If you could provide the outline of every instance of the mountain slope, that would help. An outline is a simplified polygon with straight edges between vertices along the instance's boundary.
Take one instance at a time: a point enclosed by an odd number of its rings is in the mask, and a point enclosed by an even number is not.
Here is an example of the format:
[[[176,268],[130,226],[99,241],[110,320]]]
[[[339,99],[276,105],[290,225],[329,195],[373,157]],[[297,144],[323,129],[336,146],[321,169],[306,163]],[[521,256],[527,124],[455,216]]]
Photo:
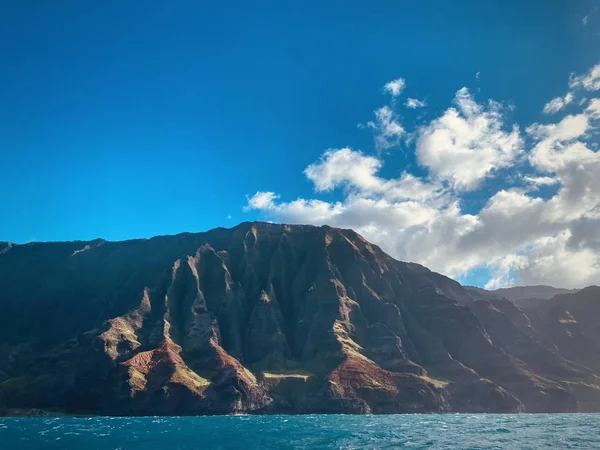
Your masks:
[[[245,222],[234,228],[119,242],[96,241],[12,245],[0,254],[0,393],[6,408],[54,408],[70,412],[113,414],[198,414],[244,412],[339,412],[360,413],[478,411],[577,411],[580,407],[580,396],[595,392],[597,376],[590,368],[561,356],[557,347],[548,345],[518,308],[512,310],[477,299],[458,283],[418,265],[396,261],[351,230]],[[586,400],[586,409],[600,409],[600,402]]]

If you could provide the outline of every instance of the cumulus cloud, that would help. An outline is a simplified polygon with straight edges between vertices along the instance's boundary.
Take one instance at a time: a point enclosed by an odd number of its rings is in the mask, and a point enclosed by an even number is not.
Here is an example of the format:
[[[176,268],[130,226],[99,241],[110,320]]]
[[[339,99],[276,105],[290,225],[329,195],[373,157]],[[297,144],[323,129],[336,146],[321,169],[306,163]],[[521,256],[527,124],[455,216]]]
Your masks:
[[[556,97],[550,101],[544,106],[543,111],[546,114],[553,114],[559,111],[572,102],[574,98],[573,94],[569,92],[563,97]]]
[[[345,184],[363,189],[372,188],[379,184],[379,180],[375,175],[383,163],[380,159],[370,156],[365,156],[361,151],[354,151],[348,147],[341,149],[332,149],[327,151],[323,154],[318,162],[310,165],[305,169],[304,173],[314,184],[317,192],[326,191],[330,191],[341,184]]]
[[[597,156],[576,139],[584,136],[589,126],[589,116],[585,114],[565,116],[559,123],[546,125],[534,124],[527,128],[527,133],[539,141],[529,154],[529,161],[533,167],[545,172],[555,172],[575,162],[583,163]]]
[[[345,188],[346,193],[366,195],[393,201],[403,200],[434,201],[439,202],[441,198],[448,195],[448,191],[440,185],[425,181],[408,173],[402,173],[398,178],[390,179],[381,178],[378,174],[383,165],[383,160],[378,157],[364,155],[361,151],[345,148],[340,149],[331,149],[325,152],[318,161],[310,165],[303,172],[314,185],[316,192],[326,192],[340,187]]]
[[[569,230],[565,230],[553,236],[547,236],[534,241],[529,252],[526,266],[517,272],[515,283],[522,285],[540,284],[555,285],[562,282],[566,287],[581,287],[599,283],[598,253],[588,249],[579,249],[575,250],[569,249],[567,244],[571,234]]]
[[[424,100],[420,100],[415,98],[408,98],[405,104],[406,107],[410,109],[414,109],[421,108],[427,106],[427,104]]]
[[[403,78],[399,78],[389,82],[384,85],[384,91],[388,93],[393,97],[396,97],[400,95],[404,89],[406,84],[404,79]]]
[[[414,147],[416,161],[421,166],[418,171],[383,175],[386,162],[380,153],[373,155],[351,148],[330,149],[303,171],[314,187],[315,195],[290,201],[283,200],[275,192],[259,191],[248,198],[245,210],[258,210],[266,219],[289,223],[326,224],[355,230],[397,259],[418,262],[434,270],[459,279],[476,269],[487,269],[489,276],[485,287],[495,288],[517,284],[548,284],[569,287],[579,287],[600,282],[600,153],[589,143],[600,124],[600,99],[595,99],[578,106],[581,111],[566,116],[553,123],[533,123],[525,127],[526,133],[522,137],[518,127],[507,123],[497,102],[478,103],[464,87],[456,93],[453,106],[431,121],[420,125],[413,131],[417,136]],[[506,174],[499,169],[516,172],[526,169],[527,176],[502,177],[495,191],[477,190],[483,181]],[[468,200],[464,191],[475,191],[475,195],[484,198],[484,204],[477,212],[467,208]],[[371,128],[379,130],[385,129],[380,125],[397,119],[390,108]],[[328,201],[317,198],[320,193],[334,191],[338,201]],[[590,85],[591,69],[578,83],[584,88]],[[543,186],[555,186],[551,194],[538,189]],[[407,133],[404,128],[394,138]]]
[[[504,124],[498,103],[492,102],[486,107],[475,102],[467,88],[462,88],[456,94],[454,101],[456,106],[446,110],[442,116],[420,128],[416,146],[416,154],[420,164],[428,168],[435,178],[448,181],[457,190],[469,191],[477,188],[483,179],[491,175],[493,171],[510,166],[522,151],[522,141],[519,130],[515,124],[510,131],[503,130]]]
[[[565,117],[558,123],[545,125],[541,125],[536,123],[530,126],[526,129],[527,133],[537,138],[543,138],[552,141],[564,141],[578,138],[584,134],[588,126],[589,121],[587,114],[579,114],[577,115],[569,115]]]
[[[600,217],[584,217],[573,222],[570,227],[570,234],[566,245],[568,249],[582,251],[587,250],[591,250],[597,253],[600,252]]]

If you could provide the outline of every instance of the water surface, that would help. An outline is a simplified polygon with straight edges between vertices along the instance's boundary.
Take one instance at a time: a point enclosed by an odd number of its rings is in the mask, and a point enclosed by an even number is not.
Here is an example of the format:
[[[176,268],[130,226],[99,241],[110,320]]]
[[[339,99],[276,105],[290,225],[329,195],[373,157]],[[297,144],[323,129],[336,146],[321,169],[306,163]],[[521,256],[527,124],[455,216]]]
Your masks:
[[[121,449],[125,450],[180,449],[393,449],[397,448],[460,449],[587,449],[600,448],[600,414],[532,414],[510,415],[476,414],[454,414],[450,415],[396,415],[374,416],[324,415],[289,416],[236,416],[123,418],[109,417],[74,418],[0,418],[0,449]]]

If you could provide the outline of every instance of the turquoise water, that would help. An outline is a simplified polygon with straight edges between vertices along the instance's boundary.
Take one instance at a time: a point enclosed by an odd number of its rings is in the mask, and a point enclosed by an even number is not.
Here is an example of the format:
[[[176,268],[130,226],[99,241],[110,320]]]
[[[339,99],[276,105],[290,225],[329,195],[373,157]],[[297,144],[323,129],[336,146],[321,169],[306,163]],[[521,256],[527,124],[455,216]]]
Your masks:
[[[243,416],[118,418],[104,417],[78,418],[0,418],[0,449],[120,449],[124,450],[181,449],[391,449],[399,448],[460,449],[567,449],[571,448],[588,449],[600,448],[600,414],[578,414],[484,415],[455,414],[451,415],[398,415],[376,416],[320,415],[296,416]]]

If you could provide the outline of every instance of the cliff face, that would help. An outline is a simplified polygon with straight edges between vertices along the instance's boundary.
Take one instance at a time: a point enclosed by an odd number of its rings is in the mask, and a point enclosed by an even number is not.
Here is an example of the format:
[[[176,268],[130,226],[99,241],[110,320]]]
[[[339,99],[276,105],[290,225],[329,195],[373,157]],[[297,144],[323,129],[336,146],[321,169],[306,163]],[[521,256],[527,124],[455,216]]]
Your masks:
[[[556,344],[557,338],[512,304],[478,299],[454,281],[418,265],[396,261],[352,231],[321,227],[244,223],[234,228],[121,242],[38,243],[0,246],[0,396],[6,408],[54,408],[69,412],[113,414],[216,414],[242,412],[342,413],[571,411],[600,409],[599,382],[594,370],[583,358],[570,359],[569,346]]]

